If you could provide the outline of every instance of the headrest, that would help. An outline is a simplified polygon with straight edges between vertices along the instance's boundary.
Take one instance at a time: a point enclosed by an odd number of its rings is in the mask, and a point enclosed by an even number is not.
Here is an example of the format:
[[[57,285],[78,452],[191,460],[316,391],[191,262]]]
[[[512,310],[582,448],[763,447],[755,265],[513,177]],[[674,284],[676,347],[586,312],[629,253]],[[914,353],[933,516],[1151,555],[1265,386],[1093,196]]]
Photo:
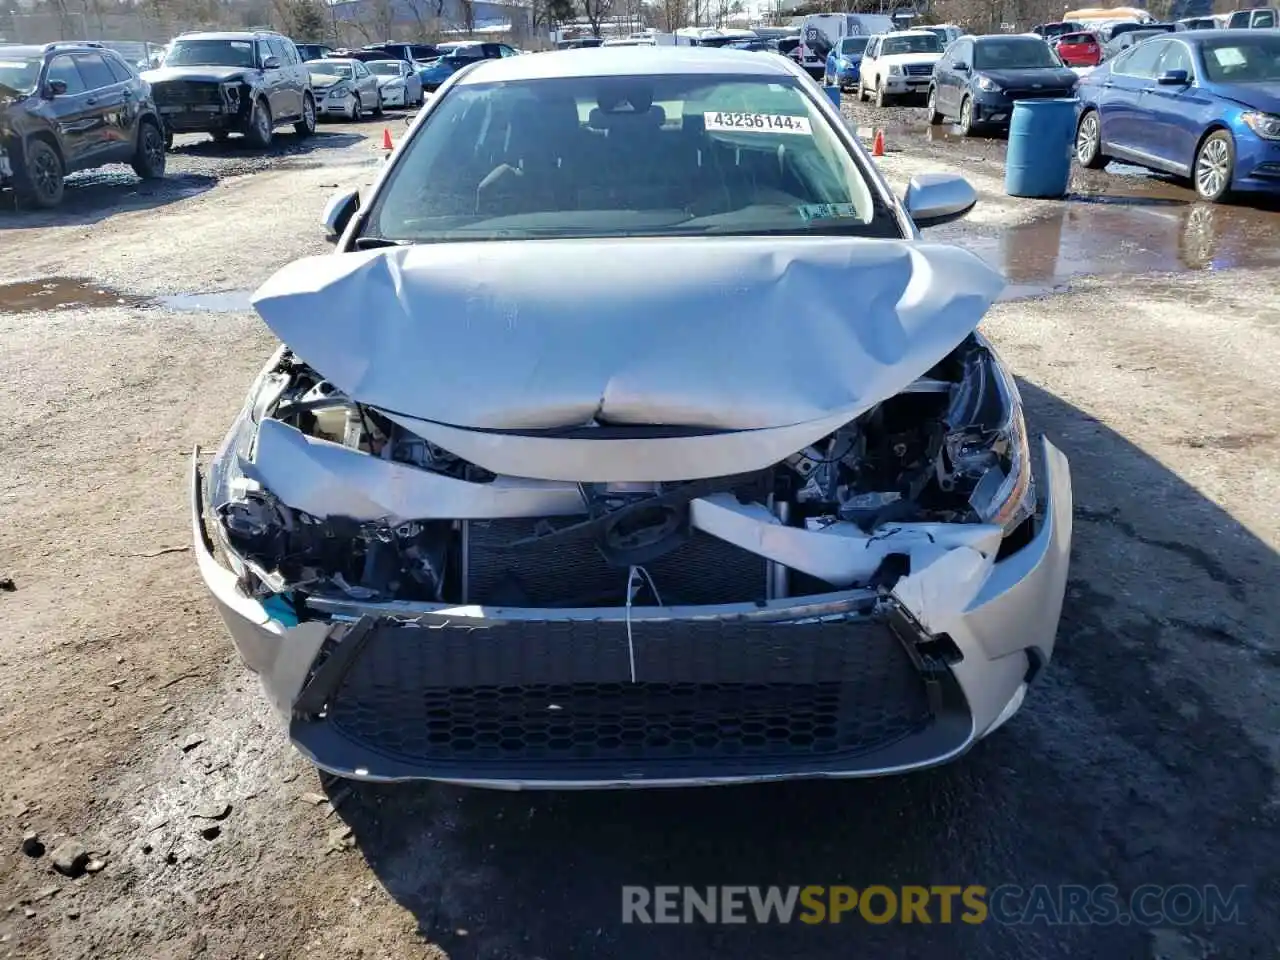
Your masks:
[[[600,109],[607,114],[629,113],[635,115],[645,114],[651,106],[653,101],[652,87],[644,84],[622,82],[602,84],[597,91],[597,102]]]

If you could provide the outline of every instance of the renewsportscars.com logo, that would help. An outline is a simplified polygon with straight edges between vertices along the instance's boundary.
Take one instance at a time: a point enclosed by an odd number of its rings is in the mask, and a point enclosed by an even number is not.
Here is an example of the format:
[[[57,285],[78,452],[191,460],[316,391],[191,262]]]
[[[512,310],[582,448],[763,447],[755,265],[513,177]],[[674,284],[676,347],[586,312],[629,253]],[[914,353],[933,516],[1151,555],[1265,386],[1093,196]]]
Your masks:
[[[1137,925],[1142,926],[1240,923],[1248,889],[1240,885],[1227,890],[1212,886],[1142,884],[1125,897],[1115,885],[1038,885],[1026,887],[1008,884],[990,888],[981,885],[831,886],[722,886],[718,887],[630,886],[622,887],[622,921],[628,924],[763,924],[864,922],[874,924],[953,924]]]

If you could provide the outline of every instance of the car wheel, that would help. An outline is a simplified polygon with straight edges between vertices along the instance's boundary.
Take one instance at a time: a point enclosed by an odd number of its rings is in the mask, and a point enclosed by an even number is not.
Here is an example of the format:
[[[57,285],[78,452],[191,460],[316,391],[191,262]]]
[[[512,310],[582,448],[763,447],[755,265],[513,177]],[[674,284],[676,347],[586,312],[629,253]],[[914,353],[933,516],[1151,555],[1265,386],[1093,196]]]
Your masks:
[[[1097,110],[1088,110],[1082,116],[1078,125],[1075,141],[1076,160],[1081,167],[1088,169],[1103,169],[1110,159],[1101,153],[1100,120]]]
[[[960,134],[965,137],[973,135],[974,131],[974,127],[972,113],[972,102],[970,97],[965,96],[961,103],[958,127]]]
[[[932,126],[941,124],[945,118],[937,109],[936,102],[936,88],[930,86],[928,93],[928,97],[926,106],[927,116],[927,123]]]
[[[302,120],[294,124],[294,130],[299,137],[309,137],[315,133],[317,124],[315,103],[311,95],[307,93],[304,97]]]
[[[363,118],[363,111],[362,104],[359,94],[353,95],[353,101],[349,118],[351,122],[360,122]]]
[[[65,189],[62,161],[54,148],[44,140],[35,139],[28,141],[21,166],[15,164],[14,191],[20,206],[47,209],[57,207],[62,201]]]
[[[174,135],[172,131],[166,129],[164,136],[164,144],[167,153],[173,150],[174,139]]]
[[[1235,161],[1235,147],[1231,136],[1226,130],[1217,130],[1209,135],[1201,144],[1196,154],[1194,166],[1194,182],[1196,193],[1201,199],[1211,202],[1219,202],[1229,196]]]
[[[137,175],[145,180],[160,179],[164,177],[166,165],[166,152],[163,136],[158,126],[150,120],[144,120],[140,123],[136,151],[131,163],[133,169]]]
[[[264,99],[259,99],[254,102],[247,131],[246,138],[252,146],[261,149],[267,148],[271,145],[273,137],[273,123],[269,108]]]
[[[877,82],[875,93],[875,107],[882,108],[887,106],[888,98],[886,94],[882,83]]]
[[[384,113],[384,108],[381,91],[379,90],[377,94],[376,105],[372,111],[374,117],[382,117]]]
[[[856,91],[856,95],[859,102],[866,102],[866,90],[860,76]]]

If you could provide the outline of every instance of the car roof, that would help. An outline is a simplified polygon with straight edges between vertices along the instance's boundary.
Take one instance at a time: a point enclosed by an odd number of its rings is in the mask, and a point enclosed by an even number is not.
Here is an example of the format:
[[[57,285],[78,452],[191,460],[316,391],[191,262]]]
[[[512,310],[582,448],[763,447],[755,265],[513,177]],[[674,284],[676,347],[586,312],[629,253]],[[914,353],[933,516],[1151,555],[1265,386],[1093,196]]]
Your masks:
[[[613,46],[566,51],[553,51],[529,57],[514,57],[484,61],[461,77],[458,83],[480,83],[554,78],[700,74],[747,76],[764,78],[795,77],[790,61],[781,57],[761,57],[749,51],[720,48],[668,46],[656,47],[641,46],[628,47]]]
[[[0,52],[8,55],[26,57],[42,57],[45,51],[44,45],[10,44],[0,44]]]
[[[326,57],[321,59],[308,61],[306,63],[334,63],[342,65],[351,65],[358,62],[364,62],[367,66],[367,61],[360,61],[354,58],[346,57]]]
[[[1238,29],[1217,29],[1169,32],[1169,36],[1193,44],[1198,44],[1217,39],[1257,39],[1261,35],[1275,35],[1273,31],[1236,28]]]
[[[174,39],[179,40],[246,40],[255,39],[261,36],[276,37],[284,36],[273,31],[198,31],[180,34]]]
[[[884,38],[893,38],[911,36],[937,36],[934,31],[923,29],[910,29],[912,30],[894,31],[880,35]]]
[[[399,59],[383,59],[381,60],[364,61],[366,67],[379,64],[398,66],[407,62]]]

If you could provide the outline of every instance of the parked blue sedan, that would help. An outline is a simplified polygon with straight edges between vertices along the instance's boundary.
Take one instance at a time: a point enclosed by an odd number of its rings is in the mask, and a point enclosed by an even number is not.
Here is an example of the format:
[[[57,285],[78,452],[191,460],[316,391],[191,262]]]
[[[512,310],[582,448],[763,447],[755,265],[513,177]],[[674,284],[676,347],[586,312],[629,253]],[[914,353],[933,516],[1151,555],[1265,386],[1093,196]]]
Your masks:
[[[1081,104],[1075,143],[1076,160],[1084,167],[1099,169],[1114,159],[1190,178],[1200,198],[1216,203],[1233,192],[1264,191],[1280,193],[1280,32],[1253,30],[1208,30],[1173,34],[1144,41],[1083,77],[1076,92]]]
[[[838,85],[841,90],[851,87],[856,87],[859,79],[860,64],[865,50],[870,40],[870,36],[855,36],[842,39],[827,55],[825,70],[825,83],[830,86]]]

